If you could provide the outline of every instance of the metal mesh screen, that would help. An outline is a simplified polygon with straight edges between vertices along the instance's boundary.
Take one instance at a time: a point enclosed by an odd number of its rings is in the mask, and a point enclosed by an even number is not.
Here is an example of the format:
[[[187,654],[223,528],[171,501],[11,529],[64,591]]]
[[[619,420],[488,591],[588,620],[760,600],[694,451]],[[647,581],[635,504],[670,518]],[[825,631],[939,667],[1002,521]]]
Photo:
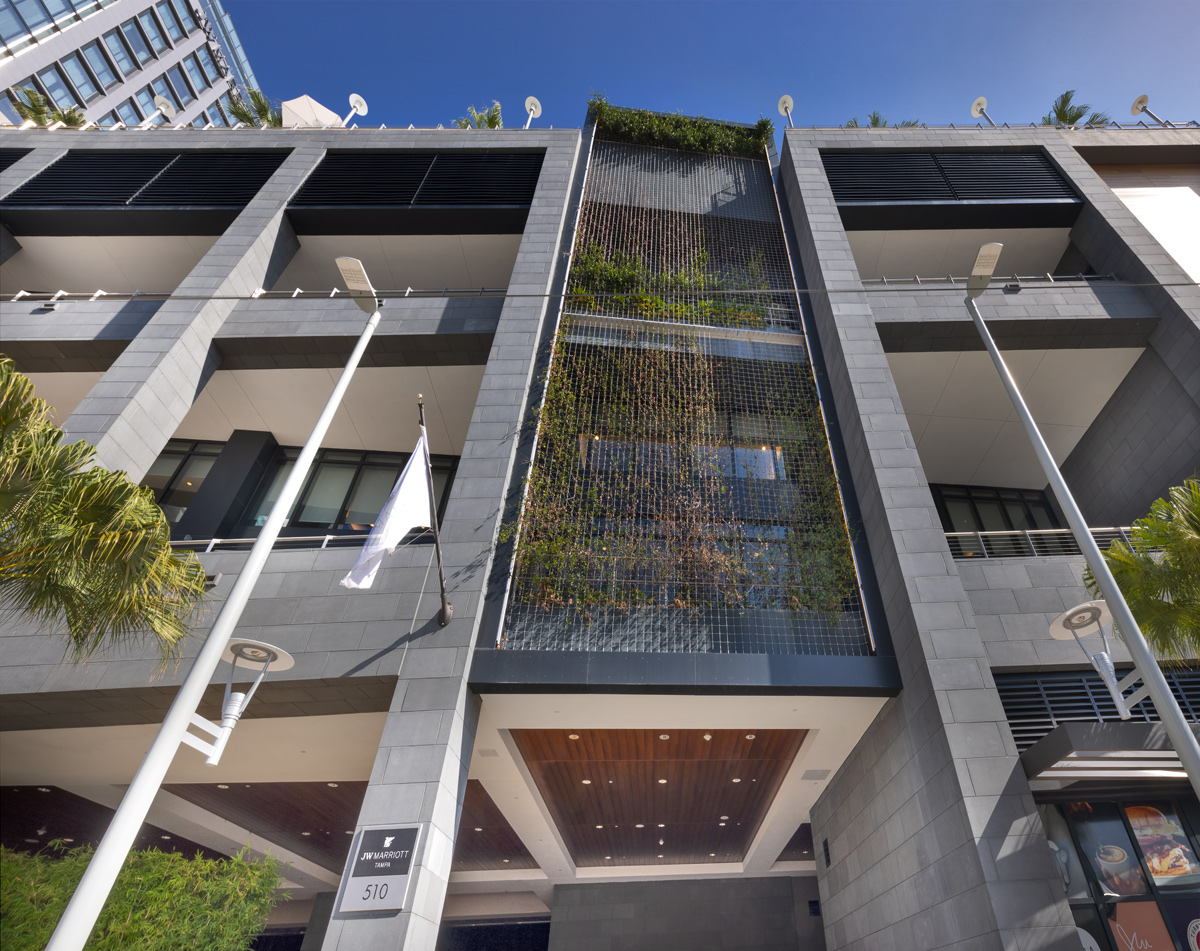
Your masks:
[[[767,162],[596,142],[589,170],[566,307],[558,329],[519,532],[502,646],[511,649],[863,655],[871,652],[849,538],[797,305]]]

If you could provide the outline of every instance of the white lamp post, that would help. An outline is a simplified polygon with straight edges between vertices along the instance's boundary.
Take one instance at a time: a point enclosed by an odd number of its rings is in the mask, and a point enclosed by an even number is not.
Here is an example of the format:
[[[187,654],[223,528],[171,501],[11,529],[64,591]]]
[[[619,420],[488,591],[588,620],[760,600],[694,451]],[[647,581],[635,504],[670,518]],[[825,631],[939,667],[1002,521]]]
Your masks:
[[[527,112],[527,118],[524,129],[528,129],[533,118],[539,117],[542,113],[542,107],[540,102],[535,96],[528,96],[525,102],[525,108]]]
[[[1147,695],[1152,699],[1165,728],[1195,791],[1200,797],[1200,746],[1173,695],[1067,485],[988,329],[974,301],[989,285],[1003,244],[993,243],[981,247],[967,284],[965,303],[975,326],[982,338],[1036,454],[1046,477],[1067,519],[1071,529],[1139,672]],[[1137,680],[1125,679],[1126,688]],[[1133,695],[1141,700],[1141,690]],[[1120,686],[1112,682],[1110,690]],[[1090,659],[1094,656],[1084,648]]]
[[[217,666],[232,649],[227,646],[255,584],[307,476],[311,464],[380,319],[379,302],[359,260],[339,257],[336,262],[352,296],[360,308],[371,315],[355,346],[338,381],[299,456],[189,672],[46,947],[46,951],[82,951],[181,742],[197,743],[184,740],[189,726],[195,724],[195,712]],[[226,710],[220,727],[201,727],[210,733],[215,728],[214,743],[198,746],[215,762],[244,706],[227,686]],[[237,659],[262,663],[255,651],[282,652],[265,644],[242,641],[251,650],[243,650]],[[262,675],[271,662],[279,669],[279,660],[269,660],[262,668]]]

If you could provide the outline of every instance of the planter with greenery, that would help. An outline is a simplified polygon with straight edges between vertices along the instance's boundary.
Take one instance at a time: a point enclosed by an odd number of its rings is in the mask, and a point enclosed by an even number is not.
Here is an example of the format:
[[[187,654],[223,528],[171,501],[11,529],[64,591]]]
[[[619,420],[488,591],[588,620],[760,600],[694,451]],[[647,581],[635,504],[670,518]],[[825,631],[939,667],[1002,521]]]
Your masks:
[[[594,93],[588,102],[590,113],[596,120],[597,134],[605,140],[630,144],[668,148],[699,153],[722,154],[758,159],[763,158],[766,145],[774,136],[774,126],[770,119],[760,118],[753,127],[720,122],[703,117],[695,117],[678,114],[666,114],[611,105],[602,94]]]
[[[130,853],[86,947],[90,951],[245,951],[264,925],[271,907],[288,896],[279,892],[281,864],[273,860],[247,861],[243,853],[226,860],[190,859],[180,854],[149,850]],[[6,951],[38,951],[45,947],[91,857],[91,847],[70,849],[55,857],[16,852],[0,847],[0,946]]]

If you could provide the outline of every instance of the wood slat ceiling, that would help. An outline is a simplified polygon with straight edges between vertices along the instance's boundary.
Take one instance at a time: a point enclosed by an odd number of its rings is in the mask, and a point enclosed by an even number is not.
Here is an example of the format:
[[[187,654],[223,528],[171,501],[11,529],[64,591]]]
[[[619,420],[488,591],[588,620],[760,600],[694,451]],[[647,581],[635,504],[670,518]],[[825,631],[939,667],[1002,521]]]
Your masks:
[[[515,730],[511,733],[577,867],[729,862],[742,860],[805,736],[804,730],[567,730]]]
[[[478,780],[468,780],[455,847],[452,871],[472,871],[538,868],[537,863]]]
[[[778,861],[814,861],[812,828],[810,823],[802,823],[785,846],[778,858]]]
[[[350,846],[367,785],[366,781],[347,781],[338,783],[306,782],[207,784],[167,784],[164,789],[253,832],[331,871],[342,872]]]

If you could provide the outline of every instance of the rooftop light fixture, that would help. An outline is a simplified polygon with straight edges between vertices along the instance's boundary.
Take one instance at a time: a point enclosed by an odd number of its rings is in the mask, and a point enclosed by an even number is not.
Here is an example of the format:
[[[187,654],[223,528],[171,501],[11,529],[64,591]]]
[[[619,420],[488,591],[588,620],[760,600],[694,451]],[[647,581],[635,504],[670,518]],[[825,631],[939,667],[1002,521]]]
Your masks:
[[[361,116],[367,115],[368,107],[366,102],[360,94],[351,94],[349,98],[349,103],[351,110],[342,122],[342,127],[345,128],[352,117],[356,115]]]
[[[1168,736],[1177,753],[1194,789],[1200,796],[1200,742],[1192,732],[1133,616],[1080,510],[1030,412],[975,302],[987,287],[994,272],[1002,245],[989,244],[981,247],[967,284],[967,295],[964,302],[992,360],[1047,479],[1070,526],[1073,535],[1104,598],[1104,602],[1093,602],[1074,608],[1054,622],[1064,636],[1078,636],[1077,632],[1096,622],[1102,629],[1106,615],[1116,621],[1137,670],[1120,683],[1116,683],[1102,630],[1105,649],[1093,654],[1080,641],[1080,645],[1105,681],[1119,710],[1148,696],[1152,699]],[[1126,700],[1122,699],[1124,690],[1132,686],[1140,676],[1145,685]],[[1059,636],[1052,626],[1051,635]]]
[[[177,111],[174,105],[164,97],[160,95],[153,96],[153,103],[156,107],[156,111],[147,116],[139,128],[144,130],[149,129],[153,126],[154,119],[161,115],[168,120],[173,119]]]
[[[1148,95],[1144,94],[1137,97],[1134,101],[1131,107],[1131,114],[1135,116],[1144,113],[1148,115],[1161,126],[1168,128],[1171,124],[1159,117],[1148,108]]]
[[[792,113],[794,102],[791,96],[786,94],[779,99],[778,108],[779,113],[787,118],[789,128],[793,128]]]
[[[981,115],[994,129],[998,125],[991,119],[986,110],[988,105],[986,98],[981,96],[974,101],[971,107],[971,113],[972,117],[979,118]]]
[[[525,102],[525,106],[528,116],[524,128],[528,129],[533,118],[541,117],[542,111],[542,107],[540,102],[535,96],[528,96]]]
[[[1118,683],[1110,651],[1106,628],[1111,628],[1113,617],[1104,600],[1096,600],[1075,606],[1057,617],[1049,626],[1049,634],[1057,640],[1075,640],[1106,685],[1122,720],[1131,719],[1130,710],[1149,695],[1149,687],[1144,685],[1126,698],[1124,691],[1143,678],[1136,668]],[[1094,652],[1085,645],[1083,638],[1099,634],[1101,649]]]

